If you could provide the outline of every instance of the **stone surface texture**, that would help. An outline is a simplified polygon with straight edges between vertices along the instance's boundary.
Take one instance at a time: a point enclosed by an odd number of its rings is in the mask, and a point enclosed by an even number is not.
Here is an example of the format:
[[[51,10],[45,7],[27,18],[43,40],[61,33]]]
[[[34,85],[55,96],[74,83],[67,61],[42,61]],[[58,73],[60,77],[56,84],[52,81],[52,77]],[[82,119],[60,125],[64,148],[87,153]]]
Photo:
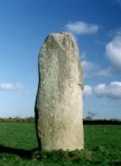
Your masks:
[[[82,87],[82,68],[81,70],[79,51],[77,44],[73,36],[69,33],[65,32],[59,33],[53,33],[49,34],[40,50],[39,57],[39,82],[37,95],[36,102],[36,111],[38,111],[38,122],[37,126],[38,134],[41,144],[42,150],[46,151],[59,150],[59,149],[72,151],[78,149],[83,149],[84,145],[83,132],[83,116],[82,114],[83,110]]]

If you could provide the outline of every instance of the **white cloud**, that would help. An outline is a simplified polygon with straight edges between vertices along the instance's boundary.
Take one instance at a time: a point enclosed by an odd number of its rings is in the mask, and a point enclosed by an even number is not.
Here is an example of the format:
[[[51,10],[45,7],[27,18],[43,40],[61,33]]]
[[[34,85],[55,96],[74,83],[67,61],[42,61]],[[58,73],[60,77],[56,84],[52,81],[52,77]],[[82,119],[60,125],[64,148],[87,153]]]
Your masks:
[[[105,77],[113,75],[112,74],[112,69],[110,67],[106,67],[108,68],[100,69],[97,71],[96,71],[95,75],[100,76],[104,76]]]
[[[106,46],[106,52],[107,56],[111,62],[114,67],[119,70],[121,70],[121,35],[117,35],[119,36],[114,37],[112,41],[109,42]]]
[[[98,25],[94,24],[90,24],[82,21],[76,21],[78,22],[69,23],[66,25],[65,26],[67,30],[72,32],[76,34],[88,34],[88,35],[97,33],[99,29]]]
[[[106,84],[99,84],[95,86],[94,91],[97,96],[105,96],[107,88],[106,90]]]
[[[110,67],[104,68],[103,68],[100,66],[90,61],[86,60],[86,58],[85,58],[83,59],[82,59],[81,63],[83,70],[84,74],[84,78],[97,77],[97,76],[100,77],[107,77],[112,75],[112,69]]]
[[[20,83],[0,83],[0,91],[17,91],[23,89],[23,85]]]
[[[95,94],[100,97],[106,97],[113,98],[117,99],[115,98],[119,99],[120,98],[121,100],[121,82],[117,81],[113,81],[115,82],[110,82],[108,85],[104,84],[100,84],[96,86],[95,85],[94,92]]]
[[[88,96],[92,95],[92,87],[88,85],[85,85],[84,88],[83,94],[84,96]]]
[[[112,81],[114,82],[110,82],[109,84],[102,83],[98,84],[97,85],[93,87],[89,85],[85,85],[84,88],[83,95],[88,97],[88,96],[92,95],[96,95],[98,97],[105,97],[115,99],[121,99],[121,82],[119,81]]]

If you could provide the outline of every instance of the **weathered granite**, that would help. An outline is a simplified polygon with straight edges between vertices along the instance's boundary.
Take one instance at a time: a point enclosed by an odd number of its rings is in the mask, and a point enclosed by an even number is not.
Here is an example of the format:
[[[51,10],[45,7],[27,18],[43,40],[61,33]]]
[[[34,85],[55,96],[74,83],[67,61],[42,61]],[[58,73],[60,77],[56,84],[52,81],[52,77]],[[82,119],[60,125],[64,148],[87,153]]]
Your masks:
[[[82,81],[82,69],[81,71],[79,52],[77,45],[72,35],[66,32],[60,33],[51,33],[46,39],[40,51],[39,56],[39,82],[37,95],[35,108],[38,113],[37,127],[39,139],[41,143],[42,150],[46,151],[57,150],[61,149],[64,150],[69,150],[82,149],[84,145],[83,132],[83,128],[82,113],[83,109],[82,90],[82,85],[80,84]]]

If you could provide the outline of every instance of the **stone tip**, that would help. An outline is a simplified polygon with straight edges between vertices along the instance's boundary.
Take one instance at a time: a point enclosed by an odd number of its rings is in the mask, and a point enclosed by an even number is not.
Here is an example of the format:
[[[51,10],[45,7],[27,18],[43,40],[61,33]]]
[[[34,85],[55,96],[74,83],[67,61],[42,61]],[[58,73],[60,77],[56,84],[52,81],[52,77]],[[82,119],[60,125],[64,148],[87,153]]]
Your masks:
[[[69,40],[69,39],[73,41],[75,41],[75,39],[72,33],[70,32],[53,32],[49,34],[48,37],[52,37],[58,40],[62,40],[65,39]]]
[[[63,46],[63,49],[72,49],[70,48],[74,49],[73,48],[77,50],[76,46],[77,48],[77,44],[75,38],[72,33],[68,32],[53,32],[49,34],[47,38],[48,39],[54,38],[54,39],[58,44],[59,42],[59,46],[60,44],[62,48]]]
[[[48,35],[50,36],[72,36],[72,33],[70,32],[53,32]]]

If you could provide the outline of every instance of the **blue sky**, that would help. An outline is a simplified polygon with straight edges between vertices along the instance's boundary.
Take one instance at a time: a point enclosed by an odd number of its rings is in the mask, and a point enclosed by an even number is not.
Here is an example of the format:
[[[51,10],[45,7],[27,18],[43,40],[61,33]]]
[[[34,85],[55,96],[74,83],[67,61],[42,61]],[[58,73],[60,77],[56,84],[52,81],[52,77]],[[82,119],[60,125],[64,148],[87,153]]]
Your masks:
[[[91,112],[94,113],[96,118],[121,118],[121,20],[120,22],[121,14],[121,0],[105,0],[101,1],[97,0],[63,0],[59,1],[55,0],[50,1],[48,0],[11,0],[0,0],[0,116],[4,117],[17,116],[34,116],[34,105],[38,81],[37,60],[40,47],[41,47],[45,37],[51,32],[68,31],[72,32],[76,38],[80,49],[81,61],[84,71],[84,81],[85,85],[84,96],[84,114],[87,115]]]

